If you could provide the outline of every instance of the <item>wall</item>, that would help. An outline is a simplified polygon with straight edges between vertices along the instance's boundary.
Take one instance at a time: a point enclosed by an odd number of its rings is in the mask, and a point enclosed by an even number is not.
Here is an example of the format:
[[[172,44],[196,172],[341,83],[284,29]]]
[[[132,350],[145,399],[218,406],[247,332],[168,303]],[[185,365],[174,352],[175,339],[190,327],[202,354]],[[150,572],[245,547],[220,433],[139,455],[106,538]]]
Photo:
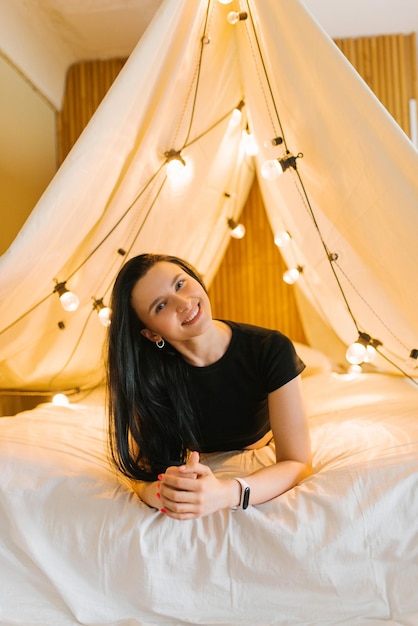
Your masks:
[[[45,189],[56,172],[56,134],[55,111],[50,105],[19,73],[8,61],[0,56],[0,82],[2,95],[0,99],[0,208],[1,219],[0,240],[0,256],[7,250]]]

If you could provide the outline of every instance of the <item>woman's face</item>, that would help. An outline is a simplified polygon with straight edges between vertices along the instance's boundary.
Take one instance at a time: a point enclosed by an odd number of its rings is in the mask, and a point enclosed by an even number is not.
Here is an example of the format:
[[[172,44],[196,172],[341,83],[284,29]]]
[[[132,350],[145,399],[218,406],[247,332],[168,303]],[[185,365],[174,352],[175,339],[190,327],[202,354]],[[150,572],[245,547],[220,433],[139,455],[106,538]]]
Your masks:
[[[150,340],[155,342],[163,338],[174,346],[180,342],[190,340],[206,331],[212,319],[210,301],[205,291],[199,282],[174,263],[162,261],[156,263],[135,285],[132,291],[131,300],[133,308],[145,327],[142,334]]]

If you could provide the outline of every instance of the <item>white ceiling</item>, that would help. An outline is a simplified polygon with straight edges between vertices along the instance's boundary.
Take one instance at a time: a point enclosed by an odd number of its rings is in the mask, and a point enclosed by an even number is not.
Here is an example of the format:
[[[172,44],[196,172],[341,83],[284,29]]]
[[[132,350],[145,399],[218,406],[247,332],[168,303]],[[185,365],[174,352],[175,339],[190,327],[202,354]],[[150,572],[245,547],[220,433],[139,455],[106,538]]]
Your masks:
[[[38,18],[52,25],[62,44],[70,50],[75,60],[100,58],[121,57],[128,56],[138,41],[161,4],[163,0],[26,0],[27,9],[35,12]]]
[[[0,49],[47,98],[56,108],[60,108],[66,70],[70,64],[80,60],[128,56],[146,29],[156,11],[163,5],[163,0],[12,0],[0,0]],[[418,0],[349,0],[302,0],[307,8],[331,37],[355,37],[364,35],[418,32]],[[176,3],[182,0],[165,0]],[[194,0],[183,0],[193,4]]]

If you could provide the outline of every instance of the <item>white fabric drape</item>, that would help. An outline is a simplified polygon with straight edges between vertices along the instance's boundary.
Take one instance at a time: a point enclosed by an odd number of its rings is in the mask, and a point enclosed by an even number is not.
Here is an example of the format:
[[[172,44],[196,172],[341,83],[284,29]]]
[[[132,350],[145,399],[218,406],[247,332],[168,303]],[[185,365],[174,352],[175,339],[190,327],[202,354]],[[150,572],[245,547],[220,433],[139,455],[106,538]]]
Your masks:
[[[145,251],[175,253],[194,263],[210,284],[228,242],[227,217],[238,217],[254,176],[254,164],[241,150],[241,129],[229,125],[230,113],[242,98],[246,101],[245,114],[261,148],[255,162],[258,170],[265,159],[281,157],[287,147],[293,154],[304,153],[297,161],[298,174],[292,168],[274,182],[261,181],[266,208],[273,230],[285,228],[292,234],[291,246],[283,253],[288,264],[304,266],[300,289],[329,327],[346,344],[358,337],[310,212],[311,207],[327,249],[339,255],[335,268],[360,329],[379,339],[399,363],[418,345],[418,293],[416,289],[418,214],[417,151],[299,0],[250,0],[239,4],[249,18],[233,26],[225,20],[230,7],[206,0],[166,0],[99,108],[9,250],[0,260],[0,316],[1,388],[59,388],[91,384],[102,376],[101,356],[104,333],[92,308],[92,298],[108,298],[111,285],[121,264],[129,256]],[[165,151],[182,148],[192,176],[182,187],[174,187],[165,177]],[[54,277],[79,295],[82,304],[76,313],[64,313],[54,292]],[[284,135],[285,143],[271,151],[263,147],[264,139]],[[123,258],[117,252],[121,247],[129,253]],[[210,40],[202,44],[203,34]]]

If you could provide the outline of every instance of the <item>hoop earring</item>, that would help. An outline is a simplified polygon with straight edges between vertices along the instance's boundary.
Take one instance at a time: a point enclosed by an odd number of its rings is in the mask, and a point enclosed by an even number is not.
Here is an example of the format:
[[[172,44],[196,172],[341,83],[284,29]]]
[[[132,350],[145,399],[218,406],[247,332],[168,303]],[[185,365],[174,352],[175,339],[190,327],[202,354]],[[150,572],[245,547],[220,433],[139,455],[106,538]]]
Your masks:
[[[164,339],[163,338],[159,341],[155,342],[155,345],[158,347],[156,348],[162,349],[164,347],[165,343]]]

